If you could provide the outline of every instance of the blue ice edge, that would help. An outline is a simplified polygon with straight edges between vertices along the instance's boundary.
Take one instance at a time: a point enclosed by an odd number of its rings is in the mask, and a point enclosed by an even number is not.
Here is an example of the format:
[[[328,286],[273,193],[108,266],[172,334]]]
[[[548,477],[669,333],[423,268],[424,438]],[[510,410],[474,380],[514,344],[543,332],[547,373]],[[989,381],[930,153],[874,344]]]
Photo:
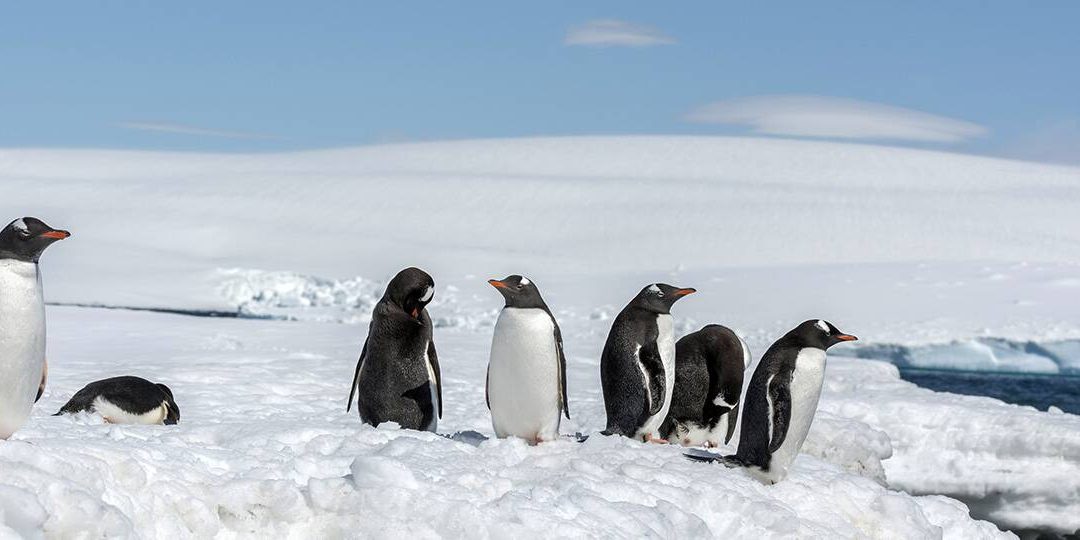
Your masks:
[[[1008,373],[1053,374],[1080,376],[1080,340],[1039,341],[1020,341],[989,337],[935,344],[919,345],[907,345],[883,343],[872,343],[830,351],[837,356],[889,361],[901,368],[935,370]]]

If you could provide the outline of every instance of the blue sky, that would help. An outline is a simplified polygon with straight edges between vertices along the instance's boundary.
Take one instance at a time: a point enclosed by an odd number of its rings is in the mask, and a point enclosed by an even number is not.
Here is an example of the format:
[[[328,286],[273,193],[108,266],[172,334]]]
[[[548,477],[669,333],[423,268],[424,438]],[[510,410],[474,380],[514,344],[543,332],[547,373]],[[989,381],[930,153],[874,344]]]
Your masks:
[[[477,2],[49,2],[5,3],[0,10],[0,147],[77,147],[228,151],[264,151],[333,147],[394,141],[545,135],[606,134],[749,134],[854,140],[1080,163],[1080,2],[789,2],[721,3],[567,2],[543,3]]]

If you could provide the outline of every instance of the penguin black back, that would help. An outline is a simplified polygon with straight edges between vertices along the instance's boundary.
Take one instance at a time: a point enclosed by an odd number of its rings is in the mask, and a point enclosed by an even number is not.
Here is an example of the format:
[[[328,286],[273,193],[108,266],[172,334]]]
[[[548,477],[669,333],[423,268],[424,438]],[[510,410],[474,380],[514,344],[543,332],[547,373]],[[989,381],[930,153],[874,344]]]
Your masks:
[[[163,384],[156,384],[142,378],[133,376],[119,376],[92,382],[76,392],[72,397],[55,415],[70,414],[85,411],[95,411],[102,400],[133,416],[140,416],[151,412],[165,404],[167,409],[162,422],[169,425],[176,424],[180,421],[180,411],[169,388]]]
[[[749,358],[749,351],[741,339],[731,330],[721,325],[711,324],[683,337],[676,344],[675,382],[669,415],[660,432],[668,439],[680,431],[684,444],[700,444],[704,442],[714,446],[730,441],[737,423],[744,374]],[[700,432],[706,440],[699,442],[694,441],[700,437],[693,432]],[[722,433],[714,433],[720,426]]]
[[[426,309],[434,294],[434,280],[425,272],[416,268],[406,268],[397,274],[388,284],[383,296],[374,308],[368,334],[356,367],[347,410],[350,410],[355,395],[360,417],[365,422],[376,426],[384,422],[396,422],[404,428],[433,431],[442,412],[441,387],[441,375],[432,336],[432,321]]]
[[[665,369],[657,341],[659,337],[658,316],[670,315],[670,309],[677,300],[696,291],[692,289],[684,289],[665,284],[652,284],[642,289],[615,318],[606,341],[601,358],[601,379],[607,417],[607,425],[604,433],[634,437],[650,416],[658,414],[664,405],[668,375]]]

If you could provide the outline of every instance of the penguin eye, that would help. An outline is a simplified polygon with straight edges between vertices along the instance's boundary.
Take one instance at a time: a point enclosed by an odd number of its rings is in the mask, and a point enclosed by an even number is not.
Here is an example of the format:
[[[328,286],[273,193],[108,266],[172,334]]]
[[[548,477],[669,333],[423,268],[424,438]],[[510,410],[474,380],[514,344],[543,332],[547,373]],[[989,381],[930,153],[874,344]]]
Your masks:
[[[31,234],[29,230],[27,229],[20,229],[16,232],[21,239],[26,240],[30,238]]]

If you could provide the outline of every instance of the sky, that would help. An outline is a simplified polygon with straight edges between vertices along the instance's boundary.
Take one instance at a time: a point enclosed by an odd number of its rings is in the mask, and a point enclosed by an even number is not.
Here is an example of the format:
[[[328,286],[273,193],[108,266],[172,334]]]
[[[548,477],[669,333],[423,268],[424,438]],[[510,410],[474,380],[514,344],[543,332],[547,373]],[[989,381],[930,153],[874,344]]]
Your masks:
[[[680,3],[609,1],[571,2],[177,2],[97,1],[0,3],[0,147],[73,147],[228,152],[264,152],[397,142],[496,137],[649,134],[732,135],[809,138],[892,144],[1080,165],[1080,2],[919,1]]]

